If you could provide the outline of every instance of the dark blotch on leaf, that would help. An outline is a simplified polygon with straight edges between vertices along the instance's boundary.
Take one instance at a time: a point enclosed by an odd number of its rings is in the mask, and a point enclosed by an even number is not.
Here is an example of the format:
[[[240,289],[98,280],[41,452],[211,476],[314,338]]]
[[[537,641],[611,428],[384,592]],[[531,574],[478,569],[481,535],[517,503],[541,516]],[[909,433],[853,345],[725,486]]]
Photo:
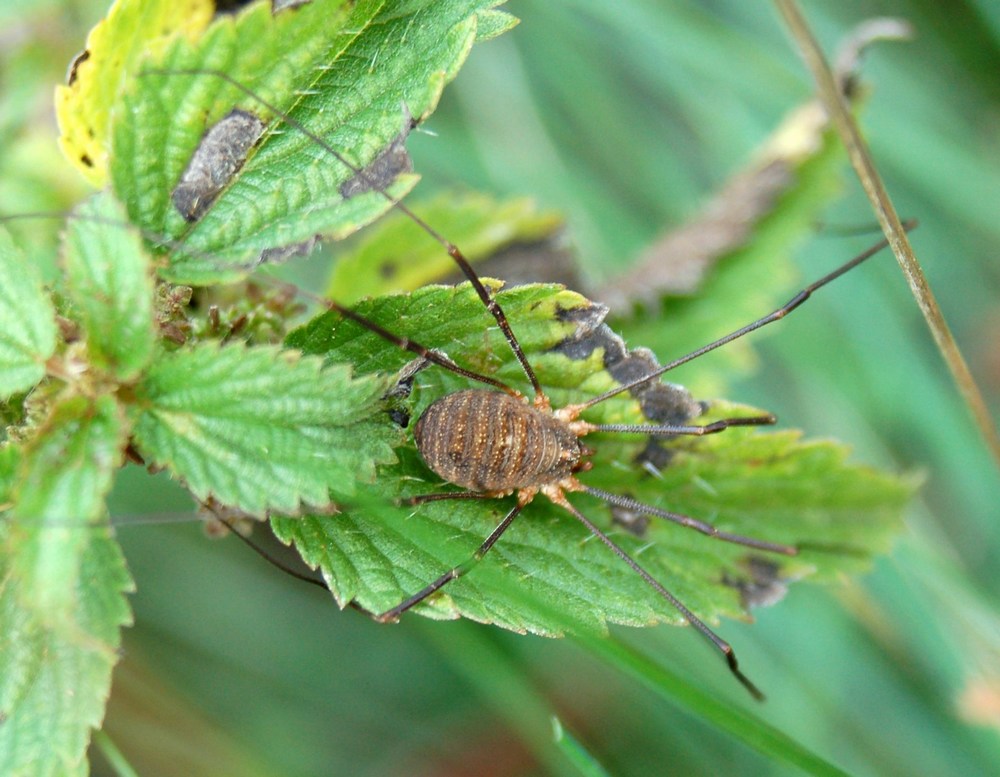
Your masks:
[[[338,190],[342,197],[346,199],[372,191],[386,191],[399,175],[413,171],[412,160],[407,151],[405,145],[409,133],[416,125],[409,113],[405,111],[403,129],[384,151],[379,154],[369,165],[341,184]]]
[[[67,73],[67,85],[72,86],[77,80],[79,66],[90,58],[91,54],[89,49],[85,49],[74,57]]]
[[[196,221],[203,216],[222,190],[243,165],[250,150],[262,134],[265,125],[257,116],[239,109],[234,109],[205,133],[181,179],[171,195],[172,202],[187,221]]]
[[[258,264],[279,264],[296,257],[309,255],[315,248],[319,240],[319,236],[315,236],[305,241],[288,245],[265,249],[260,254],[258,258]]]
[[[758,556],[748,556],[741,561],[746,576],[736,577],[727,576],[722,580],[725,584],[737,589],[740,593],[742,605],[745,609],[762,606],[772,606],[784,598],[788,587],[788,579],[780,577],[780,568],[778,564],[769,559]]]
[[[574,323],[578,326],[575,333],[555,347],[555,351],[575,360],[585,360],[598,349],[602,349],[604,367],[618,383],[627,383],[652,373],[660,366],[651,351],[642,347],[629,351],[621,337],[603,323],[609,309],[603,305],[593,303],[589,307],[558,311],[557,319]],[[684,424],[702,413],[704,409],[683,387],[656,379],[632,389],[631,395],[640,401],[643,414],[653,423],[670,425]]]
[[[641,537],[645,537],[650,521],[649,516],[641,512],[632,510],[616,505],[611,505],[610,509],[613,522],[635,535]]]

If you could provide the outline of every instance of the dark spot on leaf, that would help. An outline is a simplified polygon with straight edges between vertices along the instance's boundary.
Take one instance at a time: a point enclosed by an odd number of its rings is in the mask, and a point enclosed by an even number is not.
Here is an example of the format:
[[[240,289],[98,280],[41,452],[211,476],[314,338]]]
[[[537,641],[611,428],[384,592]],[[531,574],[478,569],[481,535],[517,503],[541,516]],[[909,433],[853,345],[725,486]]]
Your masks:
[[[260,253],[257,263],[262,265],[265,264],[278,264],[299,256],[306,256],[312,252],[318,243],[320,236],[314,236],[305,241],[284,246],[265,249]]]
[[[725,575],[722,583],[739,590],[742,604],[745,609],[761,606],[772,606],[781,600],[786,594],[789,580],[780,576],[780,566],[772,560],[757,556],[747,556],[741,562],[744,574],[737,576]]]
[[[398,176],[413,171],[412,161],[404,145],[409,133],[416,125],[409,113],[404,110],[404,124],[401,133],[368,166],[360,170],[352,177],[340,185],[338,192],[346,199],[365,193],[375,191],[384,191],[395,181]]]
[[[80,157],[80,162],[88,167],[93,167],[94,164],[91,158],[86,154],[82,154]]]
[[[263,132],[265,125],[257,116],[239,109],[234,109],[208,130],[203,137],[180,181],[170,196],[174,205],[187,221],[197,221],[205,214],[218,195],[243,165],[250,150]]]
[[[653,373],[660,366],[652,352],[640,347],[629,352],[622,338],[602,322],[609,311],[606,306],[595,303],[587,307],[556,311],[558,320],[576,323],[577,329],[574,334],[555,347],[555,351],[575,360],[585,360],[600,348],[603,352],[603,365],[612,377],[623,385]],[[704,408],[683,387],[656,379],[632,389],[629,393],[639,401],[644,416],[655,424],[674,425],[683,424],[702,413]]]
[[[659,440],[655,438],[650,438],[645,448],[636,458],[636,463],[644,467],[651,468],[658,471],[668,467],[675,454],[674,451],[663,446]]]
[[[312,0],[272,0],[272,14],[276,14],[284,10],[290,10],[309,4]]]
[[[90,58],[91,54],[89,50],[85,49],[74,57],[67,73],[67,85],[72,86],[77,80],[79,66]]]
[[[398,269],[394,261],[390,260],[386,260],[379,264],[378,271],[380,277],[386,280],[390,280],[398,274]]]
[[[613,504],[610,508],[613,522],[635,535],[641,537],[645,537],[650,521],[649,516],[644,513],[632,510]]]
[[[399,408],[389,410],[388,414],[391,420],[400,427],[405,428],[408,426],[411,417],[409,412]]]

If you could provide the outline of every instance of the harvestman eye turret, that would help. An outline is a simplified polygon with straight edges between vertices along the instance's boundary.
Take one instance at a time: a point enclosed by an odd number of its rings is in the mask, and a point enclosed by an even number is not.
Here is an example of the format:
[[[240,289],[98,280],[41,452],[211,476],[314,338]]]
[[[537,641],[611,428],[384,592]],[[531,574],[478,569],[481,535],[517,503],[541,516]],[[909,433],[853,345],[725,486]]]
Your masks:
[[[777,554],[796,555],[798,548],[721,531],[708,523],[588,486],[577,477],[591,468],[591,451],[581,440],[593,432],[624,432],[668,437],[719,433],[731,427],[775,424],[774,415],[726,418],[704,425],[595,425],[581,419],[582,412],[617,395],[638,388],[677,367],[782,318],[804,303],[811,294],[868,259],[887,245],[883,241],[795,294],[785,305],[747,325],[642,376],[581,403],[553,409],[503,311],[460,250],[407,207],[384,191],[388,183],[380,172],[370,172],[353,163],[316,134],[226,74],[217,71],[185,70],[181,71],[149,71],[144,75],[203,76],[221,78],[313,141],[353,173],[361,191],[377,191],[442,246],[465,275],[502,332],[533,390],[530,398],[493,377],[463,368],[445,354],[393,333],[347,307],[325,299],[323,304],[391,343],[487,388],[470,388],[445,395],[428,406],[413,427],[414,443],[427,466],[445,481],[466,490],[417,496],[408,501],[415,506],[429,501],[515,497],[515,503],[470,558],[447,571],[391,609],[371,616],[379,622],[391,622],[470,570],[489,552],[525,507],[541,494],[569,513],[624,562],[724,655],[731,673],[758,699],[762,694],[742,672],[732,648],[568,500],[568,494],[582,492],[621,508],[666,519],[722,541]]]

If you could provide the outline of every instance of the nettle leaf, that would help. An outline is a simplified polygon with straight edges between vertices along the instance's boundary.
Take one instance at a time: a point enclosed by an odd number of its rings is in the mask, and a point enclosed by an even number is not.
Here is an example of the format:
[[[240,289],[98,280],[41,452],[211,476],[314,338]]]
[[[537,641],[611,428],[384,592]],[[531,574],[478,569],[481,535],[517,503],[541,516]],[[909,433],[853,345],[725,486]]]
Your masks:
[[[124,209],[108,192],[93,197],[75,211],[75,217],[70,219],[63,243],[63,261],[68,291],[77,317],[86,335],[89,355],[94,364],[106,369],[119,380],[126,381],[135,378],[152,357],[154,345],[152,269],[139,234],[115,227],[125,220]]]
[[[109,397],[93,400],[76,396],[57,405],[44,427],[20,453],[12,506],[0,524],[0,706],[0,773],[52,775],[86,773],[85,756],[90,730],[100,725],[120,644],[120,628],[130,623],[131,615],[124,594],[133,589],[121,552],[106,523],[104,500],[120,462],[126,431],[117,403]]]
[[[112,109],[128,74],[135,70],[142,58],[164,47],[180,33],[193,37],[201,32],[215,13],[215,4],[210,0],[117,0],[104,20],[94,27],[88,36],[85,50],[78,55],[71,68],[67,85],[57,85],[55,98],[56,114],[60,129],[59,145],[69,160],[96,188],[106,184]]]
[[[0,511],[8,509],[12,503],[14,485],[22,454],[21,447],[6,441],[0,448]]]
[[[117,195],[128,204],[130,218],[149,232],[166,236],[173,250],[168,276],[186,282],[209,282],[286,253],[261,253],[310,242],[318,234],[339,239],[380,216],[391,205],[387,196],[402,197],[416,182],[403,146],[413,120],[421,121],[434,110],[444,85],[454,77],[476,39],[478,13],[487,13],[487,35],[501,31],[496,0],[453,0],[399,3],[316,0],[306,6],[272,15],[268,4],[255,4],[236,16],[217,19],[194,45],[181,39],[161,56],[152,56],[126,93],[113,134],[112,178]],[[371,177],[361,177],[297,128],[300,123]],[[212,73],[182,74],[178,71],[223,71],[231,82]],[[197,176],[188,168],[199,149]],[[244,84],[261,98],[257,100],[232,82]],[[277,119],[275,108],[288,115],[288,124]]]
[[[352,379],[349,367],[338,365],[324,369],[318,358],[301,358],[299,353],[268,346],[220,345],[208,342],[189,349],[160,355],[136,388],[138,413],[134,433],[135,445],[144,458],[180,477],[201,501],[213,496],[221,502],[261,517],[269,511],[299,513],[302,503],[320,507],[355,493],[356,483],[374,480],[376,465],[394,462],[392,445],[398,441],[399,429],[382,421],[382,394],[387,390],[387,379],[373,376]]]
[[[411,219],[399,212],[389,214],[361,236],[346,254],[339,256],[327,288],[327,296],[347,306],[365,297],[410,290],[440,280],[455,273],[455,263],[441,245]],[[535,242],[551,237],[562,225],[562,218],[551,212],[539,212],[533,200],[526,198],[499,200],[485,195],[468,192],[445,192],[429,201],[410,205],[422,220],[447,234],[449,240],[460,247],[466,258],[471,262],[490,257],[512,244]]]
[[[0,226],[0,397],[27,390],[40,381],[45,374],[45,362],[54,354],[57,332],[53,305],[43,289],[41,280],[34,267],[28,264],[23,254],[15,246],[9,233]]]
[[[826,578],[862,567],[872,554],[886,549],[914,483],[848,463],[842,445],[802,442],[797,433],[731,429],[719,435],[663,442],[665,464],[657,477],[635,461],[648,442],[639,435],[588,435],[587,444],[596,449],[593,470],[579,475],[584,483],[716,524],[718,528],[774,542],[797,543],[807,549],[793,558],[728,544],[653,518],[644,536],[636,536],[612,524],[610,508],[591,497],[576,493],[569,498],[697,614],[712,622],[720,615],[741,616],[756,599],[778,596],[787,582],[814,572]],[[473,572],[451,584],[418,610],[433,617],[467,617],[517,630],[556,635],[577,628],[602,628],[609,622],[633,625],[683,621],[676,612],[567,513],[539,495]],[[394,506],[399,497],[451,490],[423,464],[411,441],[396,465],[380,468],[378,481],[341,514],[272,521],[279,538],[296,544],[306,562],[320,567],[341,606],[352,600],[372,612],[386,611],[470,555],[513,505],[513,499],[439,502],[404,508]],[[579,350],[565,345],[597,328],[601,311],[580,296],[555,286],[518,287],[497,295],[541,381],[557,407],[613,387],[617,383],[605,367],[602,348]],[[363,302],[356,309],[396,333],[443,350],[464,367],[501,378],[524,391],[526,383],[500,334],[469,285],[435,288]],[[290,335],[287,343],[335,361],[350,360],[359,371],[399,369],[410,357],[354,324],[326,313]],[[435,366],[418,373],[411,408],[414,418],[434,399],[470,383]],[[596,423],[645,423],[642,405],[628,395],[601,403],[584,417]],[[754,409],[717,402],[697,423],[738,415],[760,415]]]

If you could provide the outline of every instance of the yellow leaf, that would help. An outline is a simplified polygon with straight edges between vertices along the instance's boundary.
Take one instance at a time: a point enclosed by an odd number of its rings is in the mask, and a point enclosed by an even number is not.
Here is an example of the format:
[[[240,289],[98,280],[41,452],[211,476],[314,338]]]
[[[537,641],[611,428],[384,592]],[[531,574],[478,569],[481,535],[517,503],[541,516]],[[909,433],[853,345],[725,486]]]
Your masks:
[[[106,184],[111,106],[124,84],[126,75],[133,71],[140,60],[161,50],[180,34],[193,40],[206,28],[214,13],[213,0],[116,0],[107,17],[90,30],[85,50],[74,61],[66,85],[58,85],[55,93],[56,114],[60,130],[59,144],[64,154],[92,185],[99,188]]]

